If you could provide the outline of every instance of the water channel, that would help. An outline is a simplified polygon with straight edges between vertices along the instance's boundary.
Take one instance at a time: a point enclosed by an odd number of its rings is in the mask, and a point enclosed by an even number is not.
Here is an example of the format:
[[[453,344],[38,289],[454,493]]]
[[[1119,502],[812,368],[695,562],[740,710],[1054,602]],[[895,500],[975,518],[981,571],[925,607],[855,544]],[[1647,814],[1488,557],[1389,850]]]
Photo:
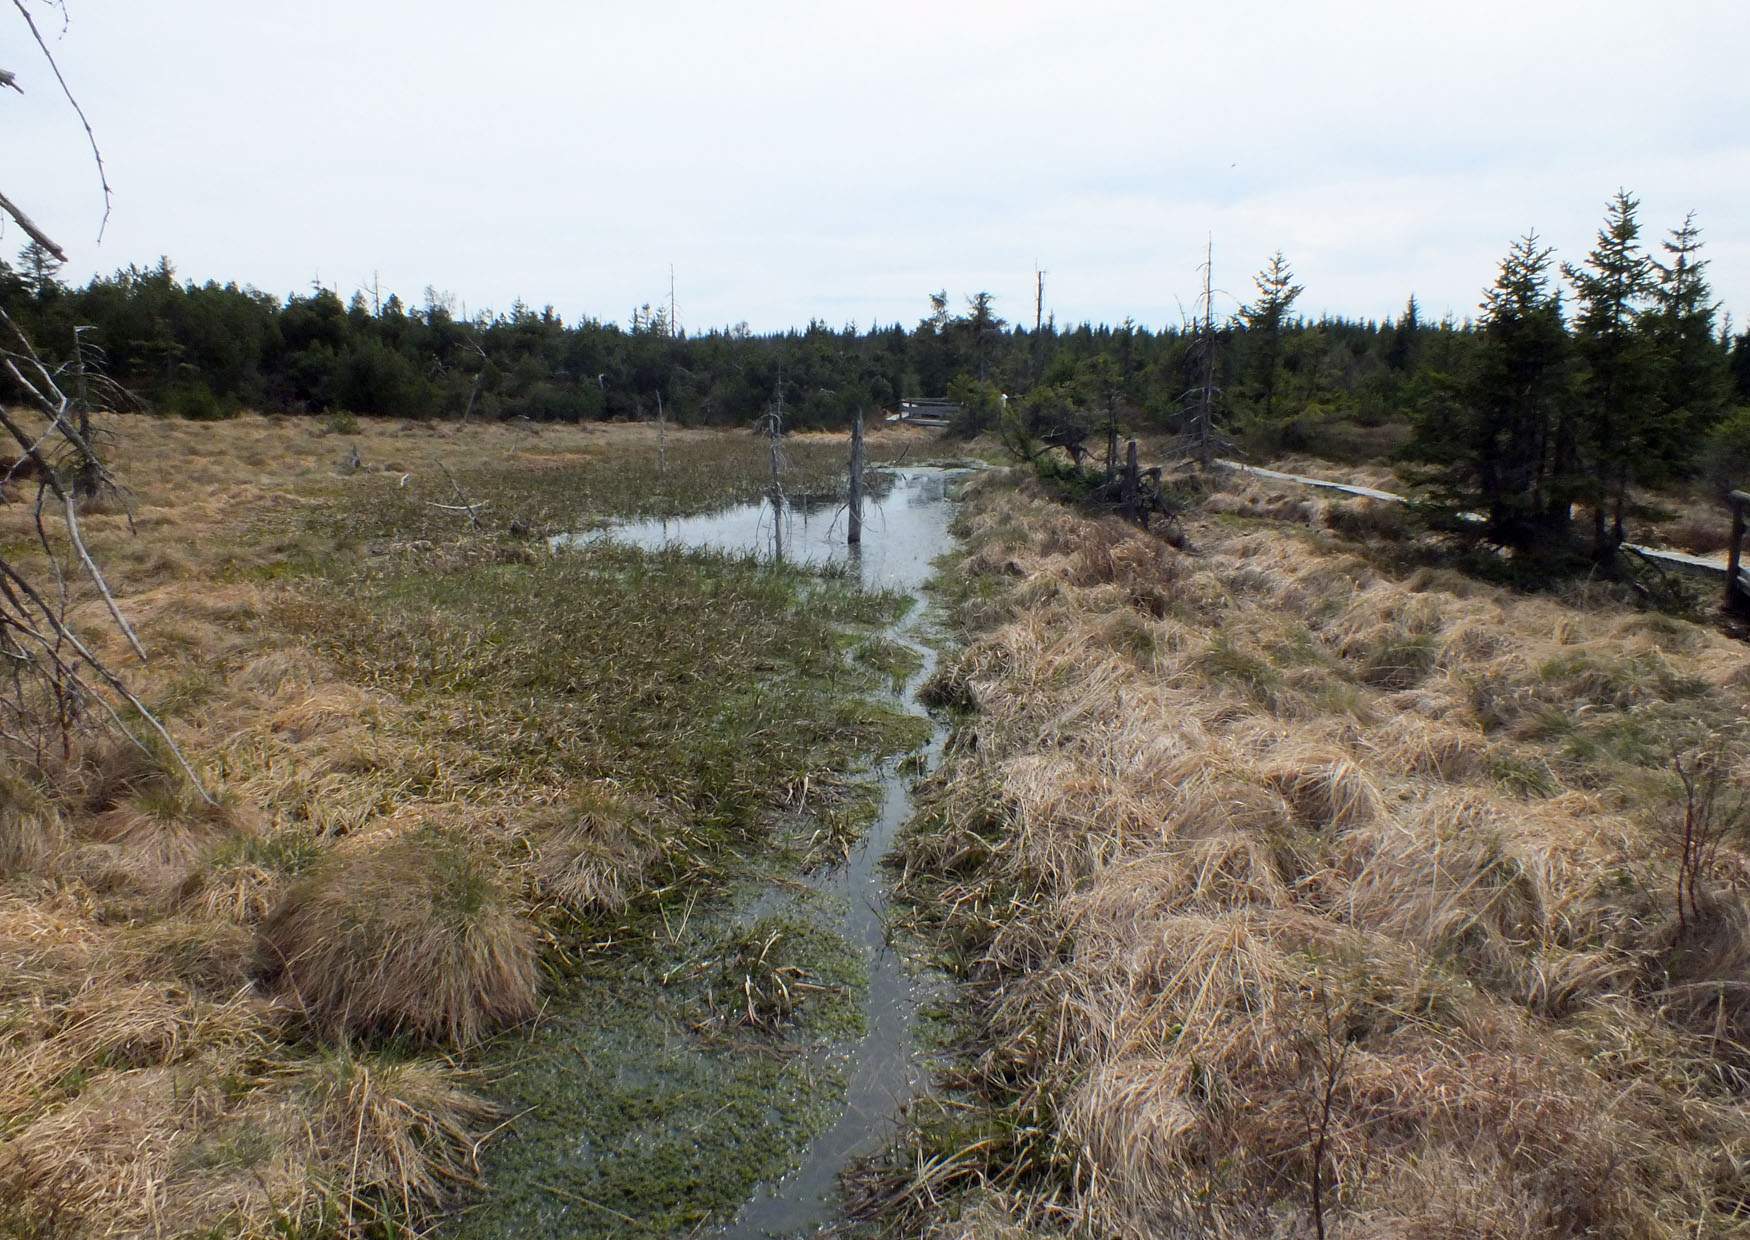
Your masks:
[[[938,762],[947,728],[934,720],[919,759],[884,764],[876,773],[880,797],[878,817],[841,866],[809,876],[808,882],[844,910],[839,932],[869,961],[864,1036],[846,1051],[848,1084],[843,1112],[806,1148],[801,1165],[779,1181],[762,1185],[733,1222],[716,1234],[737,1240],[810,1234],[835,1217],[837,1175],[855,1159],[876,1152],[892,1134],[893,1118],[923,1083],[912,1027],[925,991],[886,942],[888,895],[881,863],[912,810],[911,782]],[[924,590],[936,558],[951,547],[949,485],[964,471],[918,466],[891,470],[891,486],[866,500],[861,550],[847,549],[843,506],[802,506],[783,501],[740,505],[714,513],[623,523],[592,534],[649,550],[678,546],[784,558],[791,562],[853,570],[866,588],[909,593],[912,606],[884,635],[915,653],[919,664],[892,692],[896,704],[909,714],[929,718],[916,695],[935,669],[936,650],[924,637],[928,619]]]

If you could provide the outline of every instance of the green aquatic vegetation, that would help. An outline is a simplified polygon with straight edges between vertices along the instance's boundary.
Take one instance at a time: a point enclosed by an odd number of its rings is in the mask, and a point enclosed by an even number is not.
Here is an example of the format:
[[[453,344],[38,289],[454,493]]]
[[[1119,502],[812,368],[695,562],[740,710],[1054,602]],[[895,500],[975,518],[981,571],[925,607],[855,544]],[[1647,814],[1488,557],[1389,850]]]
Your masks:
[[[518,1118],[486,1155],[485,1172],[493,1191],[463,1214],[454,1229],[456,1236],[668,1236],[730,1217],[758,1183],[782,1174],[830,1121],[845,1084],[837,1050],[862,1028],[858,993],[867,980],[862,961],[848,943],[821,923],[823,910],[804,900],[753,922],[737,922],[732,898],[703,909],[673,899],[642,935],[590,961],[532,1035],[507,1035],[491,1053],[501,1063],[499,1101]],[[745,1020],[745,978],[757,1019]]]

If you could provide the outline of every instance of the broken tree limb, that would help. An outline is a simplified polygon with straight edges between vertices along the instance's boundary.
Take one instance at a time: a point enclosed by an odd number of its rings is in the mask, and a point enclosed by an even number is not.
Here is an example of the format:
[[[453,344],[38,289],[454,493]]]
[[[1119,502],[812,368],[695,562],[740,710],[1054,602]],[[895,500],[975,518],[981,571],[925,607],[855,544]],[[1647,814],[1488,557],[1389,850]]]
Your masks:
[[[0,210],[4,210],[30,238],[50,253],[58,260],[64,262],[68,260],[64,250],[36,225],[27,214],[3,194],[0,194]]]
[[[104,211],[97,238],[100,243],[110,215],[113,192],[107,178],[105,165],[92,128],[84,112],[61,72],[59,66],[23,0],[14,0],[14,4],[24,19],[36,42],[49,64],[68,102],[74,110],[85,131],[99,174],[104,203]],[[65,256],[57,252],[57,256],[65,262]]]
[[[459,507],[439,504],[434,506],[455,511],[465,511],[469,517],[472,529],[479,529],[480,523],[477,510],[485,505],[469,499],[458,483],[448,466],[440,463],[440,468],[450,483],[457,498],[460,502]]]

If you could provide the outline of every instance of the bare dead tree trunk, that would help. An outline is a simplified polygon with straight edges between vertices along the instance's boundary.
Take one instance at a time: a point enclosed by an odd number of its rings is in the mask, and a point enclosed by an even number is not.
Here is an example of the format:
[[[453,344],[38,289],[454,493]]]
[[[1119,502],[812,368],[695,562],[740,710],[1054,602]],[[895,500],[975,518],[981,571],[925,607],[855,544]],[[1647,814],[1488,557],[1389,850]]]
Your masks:
[[[781,481],[782,463],[781,445],[782,425],[782,384],[764,419],[769,446],[770,476],[769,496],[773,511],[775,559],[782,561],[783,556],[783,538],[784,500]]]
[[[1036,289],[1034,334],[1032,343],[1033,351],[1033,377],[1036,383],[1043,371],[1045,346],[1042,333],[1043,319],[1043,287],[1044,277],[1047,273],[1036,266]]]
[[[460,420],[464,424],[468,422],[474,409],[481,388],[484,375],[484,370],[476,373],[471,389],[470,395],[462,416]]]
[[[851,433],[848,514],[848,545],[855,547],[860,545],[862,533],[863,478],[864,472],[864,412],[859,409],[854,416]]]
[[[90,399],[83,333],[93,329],[77,325],[74,329],[75,396],[78,430],[85,443],[89,445],[92,441]],[[81,458],[73,478],[73,492],[76,498],[88,498],[96,495],[101,481],[101,468],[95,456],[87,455]]]
[[[1204,265],[1203,310],[1203,322],[1199,342],[1201,350],[1202,378],[1196,406],[1194,444],[1195,454],[1200,466],[1206,468],[1212,463],[1214,444],[1214,419],[1215,385],[1214,378],[1215,350],[1213,328],[1212,258],[1212,237],[1206,245],[1206,261]]]

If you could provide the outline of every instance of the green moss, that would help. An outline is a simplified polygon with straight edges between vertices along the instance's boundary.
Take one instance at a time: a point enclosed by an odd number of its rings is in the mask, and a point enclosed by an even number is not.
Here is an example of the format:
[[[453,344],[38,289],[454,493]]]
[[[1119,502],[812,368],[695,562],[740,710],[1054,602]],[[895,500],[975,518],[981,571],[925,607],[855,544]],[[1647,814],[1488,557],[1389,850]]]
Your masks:
[[[730,1217],[757,1185],[793,1167],[810,1139],[831,1122],[845,1082],[833,1051],[862,1030],[860,993],[867,980],[860,954],[823,923],[824,911],[807,902],[747,923],[736,920],[737,898],[690,915],[683,931],[629,938],[627,948],[590,960],[532,1038],[508,1037],[494,1048],[501,1103],[517,1117],[506,1136],[488,1149],[485,1168],[493,1192],[461,1215],[452,1232],[461,1237],[538,1236],[668,1236]],[[777,941],[764,960],[788,970],[798,1000],[783,1021],[756,1028],[724,1017],[728,988],[770,937]],[[665,924],[678,927],[680,909],[672,909]]]

